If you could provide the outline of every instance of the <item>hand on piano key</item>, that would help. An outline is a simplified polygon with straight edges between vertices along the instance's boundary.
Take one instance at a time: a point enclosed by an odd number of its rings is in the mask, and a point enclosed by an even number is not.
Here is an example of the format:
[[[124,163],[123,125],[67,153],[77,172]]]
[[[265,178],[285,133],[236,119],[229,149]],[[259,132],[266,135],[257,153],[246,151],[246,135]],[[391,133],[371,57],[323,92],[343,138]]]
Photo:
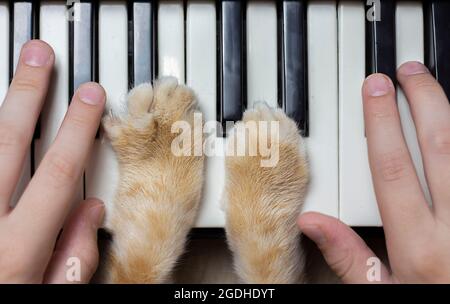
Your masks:
[[[427,183],[431,193],[432,205],[430,206],[423,191],[402,131],[399,112],[396,103],[395,87],[386,75],[378,74],[368,76],[363,88],[364,110],[371,171],[378,205],[385,232],[391,273],[387,269],[354,231],[337,219],[317,213],[305,213],[299,219],[299,228],[318,245],[328,263],[343,281],[349,283],[450,283],[450,267],[447,261],[450,259],[450,105],[443,89],[424,65],[417,62],[409,62],[402,65],[397,72],[397,78],[408,99],[416,126],[418,139],[422,153]]]
[[[78,9],[77,22],[67,22],[66,1],[0,1],[0,45],[9,46],[0,49],[0,94],[5,94],[11,77],[14,73],[21,47],[28,40],[39,37],[51,44],[56,54],[54,85],[35,132],[34,151],[25,152],[23,171],[12,201],[17,202],[33,171],[33,165],[41,161],[53,140],[68,107],[68,101],[82,82],[99,80],[109,93],[108,108],[120,107],[128,88],[161,75],[174,75],[198,92],[200,106],[207,119],[240,118],[243,111],[258,99],[264,99],[273,106],[278,105],[299,124],[309,151],[312,178],[304,211],[315,210],[337,217],[351,226],[381,226],[369,169],[360,90],[366,72],[381,71],[395,77],[395,67],[409,60],[424,61],[446,91],[450,92],[450,61],[446,59],[450,46],[447,36],[450,25],[448,1],[438,0],[408,2],[383,0],[380,21],[366,19],[367,6],[361,1],[281,1],[278,6],[274,1],[250,1],[242,4],[224,0],[219,6],[213,1],[176,1],[85,1],[74,4]],[[80,182],[75,196],[81,198],[85,194],[110,201],[114,192],[112,185],[117,179],[116,161],[108,144],[97,138],[91,161],[87,167],[84,186]],[[204,196],[197,227],[224,227],[225,218],[219,206],[219,194],[223,186],[223,159],[208,158]],[[405,96],[398,90],[398,104],[405,137],[427,201],[431,200],[427,186],[416,132]]]
[[[106,99],[105,92],[98,84],[90,83],[82,85],[74,95],[72,102],[58,131],[54,133],[44,132],[39,139],[38,146],[42,156],[34,174],[13,209],[13,197],[32,138],[39,115],[45,102],[56,58],[55,53],[47,43],[35,40],[25,44],[17,61],[17,68],[6,97],[0,109],[0,186],[0,270],[0,283],[88,283],[95,270],[98,261],[97,230],[103,221],[104,207],[102,202],[94,199],[87,200],[78,205],[74,205],[74,194],[79,188],[79,182],[103,112]],[[70,278],[66,276],[67,262],[82,267],[81,276]],[[58,241],[57,238],[64,225],[64,229]]]
[[[380,226],[381,222],[375,199],[369,170],[360,89],[366,73],[383,72],[394,78],[396,67],[409,60],[425,62],[446,92],[450,92],[450,61],[446,58],[450,48],[446,34],[450,28],[449,1],[405,1],[383,0],[381,6],[372,11],[380,20],[370,18],[368,1],[299,0],[295,1],[185,1],[129,1],[74,1],[75,20],[68,22],[66,1],[0,1],[0,45],[10,45],[0,51],[0,68],[6,72],[0,75],[0,92],[5,92],[16,63],[18,51],[24,42],[37,36],[51,44],[57,54],[55,85],[48,104],[44,109],[34,137],[37,142],[46,142],[56,130],[67,108],[67,102],[81,82],[99,81],[109,94],[107,109],[122,107],[124,98],[129,88],[160,76],[174,76],[194,89],[198,94],[200,107],[208,120],[226,121],[239,119],[246,108],[250,108],[255,101],[264,100],[272,106],[279,106],[298,124],[309,151],[312,178],[304,210],[322,212],[337,217],[352,226]],[[90,162],[87,166],[84,186],[81,182],[76,196],[81,199],[83,195],[99,197],[107,203],[112,200],[117,179],[117,162],[108,143],[102,141],[99,131]],[[223,187],[223,158],[208,158],[205,192],[197,227],[224,227],[225,217],[220,207],[218,194]],[[398,104],[406,138],[422,185],[426,186],[420,152],[411,115],[404,94],[399,90]],[[33,163],[39,162],[47,146],[37,144],[37,151],[27,153],[22,176],[13,200],[17,200],[31,176]]]

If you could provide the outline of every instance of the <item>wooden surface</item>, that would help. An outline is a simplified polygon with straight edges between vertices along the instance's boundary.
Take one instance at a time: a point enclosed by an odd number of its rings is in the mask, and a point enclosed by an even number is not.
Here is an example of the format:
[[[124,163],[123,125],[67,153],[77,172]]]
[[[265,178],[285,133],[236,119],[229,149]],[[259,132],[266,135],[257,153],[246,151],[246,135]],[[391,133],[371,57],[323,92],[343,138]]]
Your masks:
[[[233,271],[232,258],[231,254],[223,237],[215,238],[194,238],[189,243],[185,254],[180,260],[174,278],[176,283],[239,283],[238,279]],[[314,244],[309,240],[304,237],[302,244],[306,251],[306,277],[308,283],[340,283],[339,279],[333,273],[326,264],[320,252]],[[381,228],[358,228],[356,230],[359,234],[375,252],[382,261],[386,261],[386,253],[384,241],[384,235]]]
[[[232,255],[227,245],[223,230],[216,230],[211,233],[204,233],[204,231],[191,235],[185,254],[181,257],[175,270],[173,279],[174,283],[187,284],[213,284],[240,283],[234,271],[232,261]],[[340,281],[329,268],[323,259],[322,255],[313,242],[306,238],[302,238],[302,245],[306,252],[306,277],[307,283],[317,284],[328,283],[340,283]],[[383,262],[387,264],[387,256],[386,252],[384,234],[382,228],[356,228],[356,232],[365,240],[368,245]],[[99,235],[101,253],[105,251],[110,241],[111,236],[102,231]],[[97,282],[102,281],[98,274],[93,278],[92,282]]]

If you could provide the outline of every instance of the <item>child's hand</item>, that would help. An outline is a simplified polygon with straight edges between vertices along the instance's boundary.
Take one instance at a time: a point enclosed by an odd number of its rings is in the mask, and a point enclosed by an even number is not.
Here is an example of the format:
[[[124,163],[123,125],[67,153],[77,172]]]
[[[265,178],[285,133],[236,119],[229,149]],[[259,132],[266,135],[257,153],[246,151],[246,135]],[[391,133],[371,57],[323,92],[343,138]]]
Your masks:
[[[395,100],[395,90],[391,81],[383,75],[372,75],[364,82],[363,93],[365,118],[370,164],[377,199],[384,227],[389,258],[392,274],[382,267],[381,281],[385,283],[394,282],[414,283],[419,282],[450,282],[450,104],[441,87],[424,66],[415,62],[410,62],[401,66],[398,71],[398,79],[408,98],[418,135],[427,180],[433,202],[431,209],[427,204],[402,133],[399,116]],[[315,213],[306,213],[299,218],[299,225],[302,231],[318,245],[328,263],[345,283],[367,283],[367,260],[374,255],[359,236],[344,224],[333,218]]]
[[[79,283],[88,282],[96,269],[98,261],[98,252],[96,238],[97,230],[103,219],[104,208],[102,203],[92,199],[81,203],[67,219],[73,203],[73,194],[79,183],[87,156],[94,139],[102,114],[105,102],[105,92],[97,83],[84,84],[76,93],[54,143],[46,155],[19,201],[15,210],[9,207],[10,201],[20,176],[23,163],[33,137],[34,128],[45,99],[55,58],[51,47],[40,41],[31,41],[24,46],[14,79],[4,102],[0,109],[0,282],[9,283],[69,283],[66,279],[66,263],[73,267],[79,260],[81,268]],[[63,232],[55,247],[57,236],[63,226]]]

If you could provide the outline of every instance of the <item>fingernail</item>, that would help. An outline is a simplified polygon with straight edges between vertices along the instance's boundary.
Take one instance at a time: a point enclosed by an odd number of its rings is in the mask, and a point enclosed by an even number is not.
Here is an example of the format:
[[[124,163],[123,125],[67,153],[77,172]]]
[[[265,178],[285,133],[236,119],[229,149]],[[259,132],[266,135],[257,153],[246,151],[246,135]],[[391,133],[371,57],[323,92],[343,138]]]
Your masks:
[[[399,68],[399,73],[404,75],[409,76],[413,75],[420,74],[428,73],[428,68],[427,70],[426,66],[419,62],[408,62],[404,64]]]
[[[319,226],[315,225],[309,225],[301,227],[303,228],[300,230],[317,245],[321,245],[325,243],[326,242],[326,238],[325,235]]]
[[[89,215],[90,221],[96,229],[102,224],[105,212],[104,204],[102,203],[97,203],[97,204],[89,209]]]
[[[47,65],[50,61],[53,55],[50,50],[41,43],[34,42],[30,42],[23,48],[22,58],[23,62],[27,65],[33,67],[42,67]]]
[[[82,86],[81,86],[78,93],[80,100],[86,104],[93,105],[97,105],[102,103],[105,97],[104,92],[99,85],[95,84],[86,84]]]
[[[370,76],[366,79],[366,83],[365,85],[367,92],[370,96],[375,97],[383,96],[390,92],[393,88],[393,85],[391,80],[386,76],[379,74],[375,74]]]

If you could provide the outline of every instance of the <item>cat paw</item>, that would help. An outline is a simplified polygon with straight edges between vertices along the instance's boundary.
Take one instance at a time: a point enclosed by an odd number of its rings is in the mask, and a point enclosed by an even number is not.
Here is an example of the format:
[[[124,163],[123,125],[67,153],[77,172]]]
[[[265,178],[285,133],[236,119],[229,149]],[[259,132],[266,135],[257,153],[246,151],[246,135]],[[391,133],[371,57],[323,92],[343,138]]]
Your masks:
[[[109,209],[107,226],[113,234],[112,245],[107,256],[105,266],[105,277],[107,282],[121,283],[125,282],[154,283],[167,282],[179,256],[182,254],[187,235],[194,223],[200,200],[203,181],[203,156],[179,155],[173,152],[172,146],[179,134],[171,132],[176,122],[192,124],[194,118],[196,101],[192,90],[178,83],[176,79],[171,77],[158,80],[153,85],[147,84],[138,86],[129,93],[126,110],[119,114],[111,113],[103,119],[103,127],[111,142],[119,163],[119,179],[115,193],[114,203]]]
[[[178,121],[185,121],[191,124],[193,120],[193,116],[196,105],[195,95],[191,89],[178,83],[177,79],[173,77],[165,77],[155,81],[154,86],[147,84],[143,84],[136,87],[128,93],[126,112],[117,114],[112,112],[105,116],[102,121],[103,128],[112,145],[119,157],[126,156],[127,158],[137,156],[140,158],[148,157],[157,153],[167,153],[171,146],[172,141],[176,136],[171,130],[173,124]]]
[[[151,84],[142,84],[133,89],[129,94],[127,98],[127,105],[125,113],[116,113],[112,111],[102,119],[102,126],[108,138],[113,141],[126,134],[133,131],[145,131],[147,128],[147,134],[151,134],[152,126],[154,123],[154,115],[149,112],[151,104],[153,103],[153,88]]]
[[[226,179],[224,201],[226,216],[226,230],[231,249],[234,253],[235,267],[243,281],[249,283],[296,283],[303,267],[303,262],[298,238],[299,234],[296,224],[296,219],[300,212],[306,193],[308,178],[308,168],[302,139],[296,124],[279,109],[273,109],[264,104],[257,104],[254,109],[247,110],[243,116],[243,120],[237,124],[229,139],[228,145],[243,143],[250,145],[243,155],[226,156]],[[251,145],[257,145],[258,149],[256,155],[252,151]],[[270,124],[270,132],[265,130]],[[250,129],[256,125],[256,131]]]
[[[299,131],[295,122],[291,119],[280,109],[274,109],[263,103],[258,103],[253,109],[249,109],[244,113],[242,121],[238,122],[229,137],[227,145],[229,150],[226,159],[226,165],[228,180],[227,186],[230,190],[239,184],[238,188],[244,192],[248,191],[253,193],[257,196],[246,196],[250,193],[242,193],[242,201],[230,202],[239,205],[245,201],[252,200],[261,205],[265,200],[258,200],[266,195],[282,194],[291,197],[295,194],[302,197],[306,189],[309,175],[304,144]],[[248,185],[242,184],[248,181]],[[245,149],[241,145],[245,145]]]
[[[291,158],[298,158],[299,161],[306,164],[306,154],[303,141],[300,135],[296,123],[285,114],[282,109],[276,109],[269,107],[264,101],[256,104],[253,108],[244,112],[242,121],[237,122],[229,137],[227,147],[229,156],[227,162],[247,162],[249,157],[253,158],[265,167],[276,167],[281,159],[280,167],[292,160]],[[280,159],[280,152],[283,152],[283,158]],[[292,151],[294,155],[289,154],[287,150]]]

